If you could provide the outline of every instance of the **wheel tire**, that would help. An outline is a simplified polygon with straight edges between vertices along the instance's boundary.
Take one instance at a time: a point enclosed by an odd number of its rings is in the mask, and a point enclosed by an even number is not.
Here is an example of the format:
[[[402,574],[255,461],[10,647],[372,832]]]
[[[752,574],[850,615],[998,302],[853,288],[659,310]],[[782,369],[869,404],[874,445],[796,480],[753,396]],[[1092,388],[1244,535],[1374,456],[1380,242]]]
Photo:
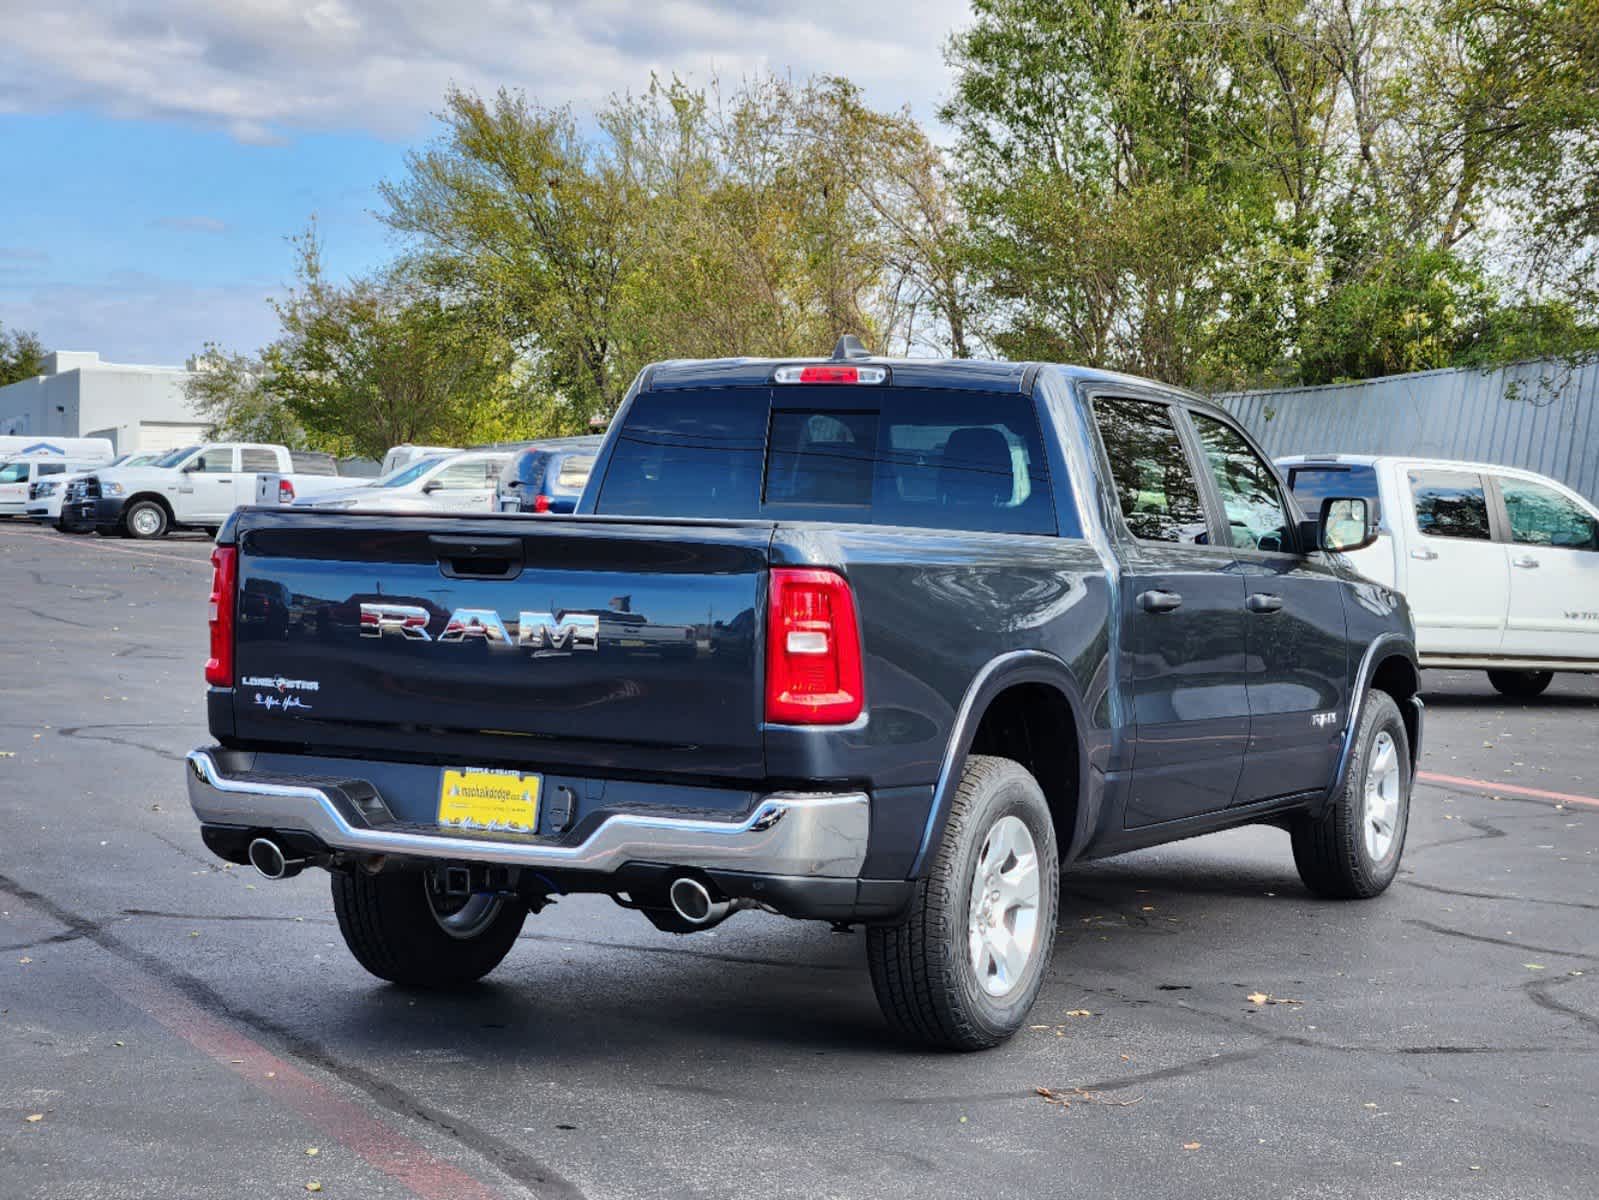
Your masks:
[[[910,911],[904,923],[867,929],[868,964],[879,1004],[891,1027],[901,1035],[931,1046],[964,1051],[986,1049],[1004,1042],[1022,1026],[1048,971],[1058,921],[1059,863],[1053,822],[1044,795],[1032,775],[1011,759],[972,755],[954,794],[944,831],[915,890]],[[982,944],[975,942],[973,895],[986,842],[1003,820],[1016,817],[1026,829],[1035,852],[1037,893],[1032,940],[1022,970],[1002,995],[990,994],[973,959]]]
[[[427,875],[413,871],[371,875],[358,871],[334,871],[331,877],[334,906],[342,936],[357,961],[373,975],[403,986],[434,989],[458,988],[484,977],[506,957],[516,940],[528,913],[525,905],[513,898],[505,898],[490,918],[470,934],[452,934],[440,923],[429,895]]]
[[[123,515],[122,524],[130,536],[138,540],[154,540],[165,536],[169,527],[169,519],[166,511],[161,504],[151,500],[140,500],[129,506]]]
[[[1546,690],[1553,678],[1553,671],[1490,669],[1486,673],[1490,683],[1496,691],[1507,697],[1518,699],[1528,699],[1536,697]]]
[[[1304,816],[1291,827],[1293,853],[1301,879],[1312,892],[1328,898],[1349,899],[1371,898],[1385,891],[1397,873],[1407,831],[1413,774],[1407,735],[1397,704],[1387,693],[1373,690],[1365,695],[1352,761],[1344,785],[1319,817]]]

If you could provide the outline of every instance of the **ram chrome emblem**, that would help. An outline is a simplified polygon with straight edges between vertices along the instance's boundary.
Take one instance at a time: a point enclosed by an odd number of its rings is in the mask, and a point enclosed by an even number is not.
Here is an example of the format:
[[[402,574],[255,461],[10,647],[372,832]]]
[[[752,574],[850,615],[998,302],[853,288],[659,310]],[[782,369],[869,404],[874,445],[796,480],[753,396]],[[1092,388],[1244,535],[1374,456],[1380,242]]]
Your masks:
[[[436,640],[428,631],[430,612],[416,605],[362,603],[360,607],[360,637],[380,638],[390,635],[413,641],[437,641],[444,644],[480,640],[490,645],[517,646],[542,654],[598,649],[599,614],[568,612],[558,616],[545,612],[522,611],[508,626],[496,610],[454,609]]]

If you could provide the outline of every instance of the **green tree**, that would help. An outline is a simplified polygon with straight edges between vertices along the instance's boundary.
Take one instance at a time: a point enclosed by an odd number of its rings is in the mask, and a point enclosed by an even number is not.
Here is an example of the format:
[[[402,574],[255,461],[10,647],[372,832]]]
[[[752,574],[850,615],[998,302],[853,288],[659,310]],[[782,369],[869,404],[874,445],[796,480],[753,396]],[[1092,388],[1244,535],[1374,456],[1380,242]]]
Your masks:
[[[572,427],[539,410],[532,371],[515,357],[508,339],[468,301],[451,300],[399,270],[337,286],[325,279],[319,245],[314,227],[295,241],[298,255],[297,284],[276,306],[283,335],[264,350],[261,389],[300,424],[312,446],[335,453],[379,457],[392,445],[407,442],[467,443],[546,434]]]
[[[283,444],[292,449],[303,449],[308,445],[305,431],[278,394],[264,385],[268,371],[258,358],[227,351],[214,343],[208,343],[192,362],[192,369],[184,385],[185,395],[192,407],[207,420],[206,438]]]
[[[36,334],[20,330],[7,331],[0,324],[0,386],[35,377],[44,371],[46,353]]]
[[[976,272],[993,302],[998,344],[1014,354],[1048,351],[1203,385],[1324,381],[1342,374],[1512,354],[1530,344],[1573,351],[1591,344],[1594,261],[1591,208],[1599,115],[1593,0],[975,0],[975,22],[950,43],[958,84],[945,116],[957,130]]]

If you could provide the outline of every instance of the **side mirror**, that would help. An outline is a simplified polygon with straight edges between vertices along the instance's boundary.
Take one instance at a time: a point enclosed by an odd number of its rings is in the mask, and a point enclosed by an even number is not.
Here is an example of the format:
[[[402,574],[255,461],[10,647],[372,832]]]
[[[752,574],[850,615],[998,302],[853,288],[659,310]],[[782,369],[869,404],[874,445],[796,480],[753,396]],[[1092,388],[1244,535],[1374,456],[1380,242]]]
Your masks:
[[[202,470],[204,463],[203,458],[196,458],[185,464],[181,469],[181,473],[194,473]]]
[[[427,482],[421,489],[422,493],[427,494],[431,494],[442,490],[444,486],[441,481],[435,479]]]
[[[1362,497],[1328,497],[1322,501],[1319,517],[1316,523],[1317,547],[1332,552],[1351,552],[1371,546],[1377,539],[1377,531],[1370,521],[1368,502]]]

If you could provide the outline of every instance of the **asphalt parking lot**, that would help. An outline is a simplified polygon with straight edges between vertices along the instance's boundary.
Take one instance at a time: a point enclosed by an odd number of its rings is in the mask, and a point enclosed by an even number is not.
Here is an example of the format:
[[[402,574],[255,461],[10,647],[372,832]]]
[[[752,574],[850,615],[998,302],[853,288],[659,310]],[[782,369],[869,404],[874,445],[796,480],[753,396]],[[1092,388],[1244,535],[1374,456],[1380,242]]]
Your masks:
[[[570,898],[528,922],[520,947],[484,987],[460,996],[415,995],[376,982],[355,965],[338,937],[322,872],[272,885],[205,853],[182,791],[180,755],[206,739],[202,693],[208,541],[131,544],[0,523],[0,579],[8,607],[0,635],[0,1197],[291,1197],[653,1197],[1144,1196],[1591,1197],[1599,1164],[1599,678],[1566,676],[1528,705],[1503,702],[1477,673],[1428,675],[1429,735],[1401,878],[1384,898],[1354,905],[1313,901],[1298,882],[1284,833],[1246,829],[1071,870],[1064,879],[1062,935],[1031,1027],[1002,1049],[975,1056],[929,1055],[887,1042],[864,968],[861,936],[745,913],[710,934],[673,938],[599,897]]]

